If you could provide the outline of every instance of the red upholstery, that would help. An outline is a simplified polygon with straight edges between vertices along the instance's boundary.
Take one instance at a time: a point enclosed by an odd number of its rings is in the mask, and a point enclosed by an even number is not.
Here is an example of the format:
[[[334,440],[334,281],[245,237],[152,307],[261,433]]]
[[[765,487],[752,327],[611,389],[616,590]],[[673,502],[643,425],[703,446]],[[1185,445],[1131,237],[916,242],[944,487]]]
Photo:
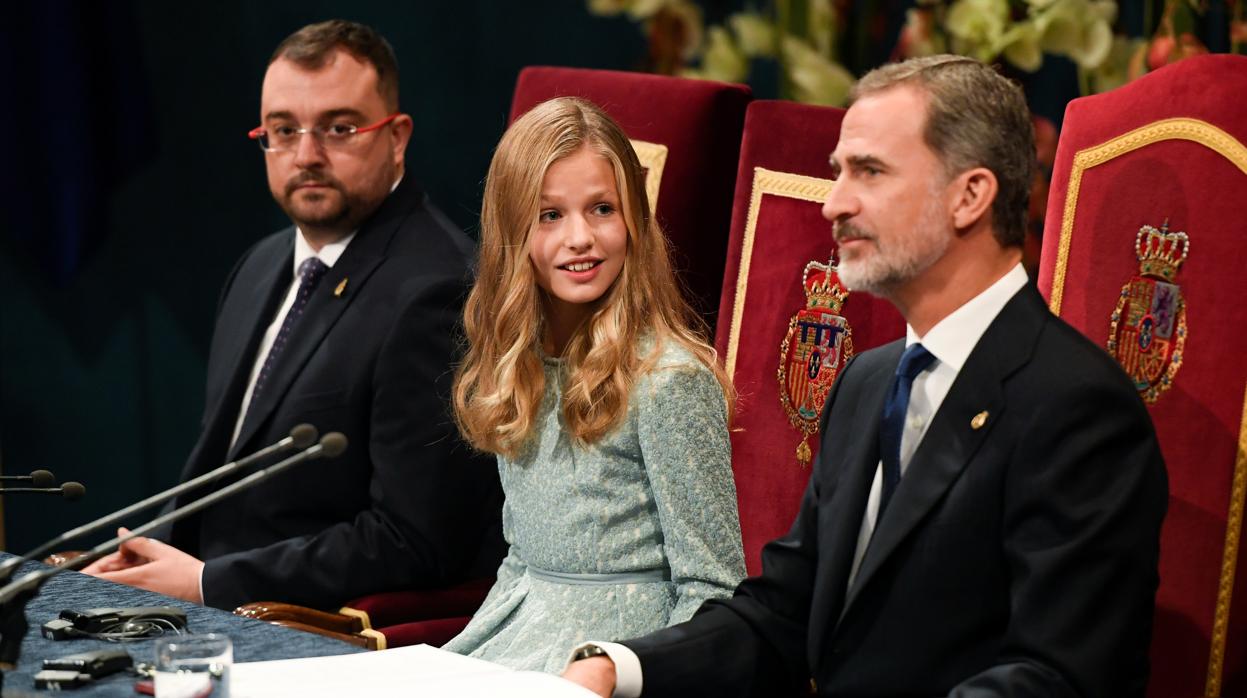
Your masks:
[[[379,593],[356,599],[346,604],[343,611],[354,615],[365,614],[372,628],[386,637],[386,647],[391,648],[417,644],[442,645],[461,631],[481,604],[494,582],[492,578],[471,581],[443,589],[417,590]]]
[[[579,96],[597,104],[617,121],[632,140],[665,146],[667,154],[661,169],[656,214],[674,248],[674,262],[698,309],[710,316],[718,307],[727,240],[733,182],[745,110],[752,94],[747,86],[634,73],[549,67],[528,67],[519,74],[511,112],[512,121],[542,101],[559,96]],[[646,153],[637,148],[643,164],[647,164]]]
[[[1147,365],[1134,359],[1152,357],[1158,370],[1180,360],[1167,389],[1147,372],[1135,370],[1154,401],[1149,406],[1169,472],[1171,500],[1162,535],[1161,560],[1152,652],[1151,696],[1247,696],[1247,575],[1238,549],[1247,476],[1247,360],[1247,305],[1241,296],[1247,247],[1244,207],[1247,197],[1247,130],[1247,57],[1211,55],[1183,60],[1111,92],[1070,102],[1064,121],[1048,205],[1039,285],[1056,313],[1108,348],[1113,314],[1124,303],[1115,355],[1129,367]],[[1184,231],[1189,237],[1189,255],[1173,277],[1185,302],[1185,333],[1176,321],[1168,337],[1153,346],[1133,330],[1149,316],[1128,313],[1135,297],[1122,298],[1122,289],[1142,272],[1134,244],[1142,226],[1161,228],[1167,219],[1169,231]],[[1157,339],[1168,320],[1158,311],[1153,318]],[[1136,288],[1152,289],[1153,279],[1139,278]],[[1179,321],[1172,303],[1156,303]]]
[[[386,626],[409,622],[465,615],[471,616],[481,604],[495,580],[491,578],[471,581],[443,589],[417,590],[379,593],[356,599],[346,604],[347,608],[367,613],[374,628],[381,629]]]
[[[439,647],[443,645],[462,631],[470,620],[471,615],[459,617],[432,619],[405,623],[379,628],[379,632],[386,637],[386,648],[392,648],[423,644]]]
[[[808,262],[828,263],[834,244],[829,223],[821,217],[821,202],[830,188],[828,158],[837,141],[844,110],[778,101],[755,101],[748,107],[742,141],[716,344],[740,394],[732,439],[733,457],[747,565],[751,575],[760,572],[760,547],[789,530],[810,473],[809,465],[799,463],[796,454],[804,434],[792,425],[783,406],[777,372],[781,363],[781,345],[789,331],[790,319],[808,304],[802,285],[803,272]],[[852,345],[857,353],[902,336],[905,323],[890,304],[865,294],[849,294],[841,313],[851,328]],[[813,453],[819,443],[815,434],[807,441]],[[755,181],[755,168],[763,171]],[[812,282],[823,273],[814,271]]]

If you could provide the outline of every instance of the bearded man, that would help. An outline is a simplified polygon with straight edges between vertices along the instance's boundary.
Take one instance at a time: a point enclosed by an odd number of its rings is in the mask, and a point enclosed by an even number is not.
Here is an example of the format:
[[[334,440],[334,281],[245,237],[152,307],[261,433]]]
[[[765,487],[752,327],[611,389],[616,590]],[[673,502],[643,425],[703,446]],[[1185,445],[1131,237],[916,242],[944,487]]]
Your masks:
[[[209,356],[202,433],[182,473],[185,481],[279,440],[300,422],[344,433],[350,444],[338,459],[312,461],[182,521],[150,539],[138,539],[84,571],[101,577],[226,609],[255,600],[277,600],[334,610],[350,598],[381,591],[438,586],[492,574],[503,553],[498,521],[501,497],[493,460],[471,456],[458,439],[447,405],[461,304],[469,282],[473,243],[430,203],[405,167],[405,152],[414,122],[398,108],[398,65],[389,43],[367,26],[336,20],[303,27],[276,47],[263,82],[259,126],[249,133],[263,151],[271,194],[295,225],[263,239],[246,252],[225,282]]]
[[[830,164],[836,183],[822,211],[840,248],[839,279],[850,288],[887,298],[908,322],[906,339],[857,355],[844,367],[825,404],[820,450],[791,533],[764,548],[762,575],[742,582],[731,600],[706,603],[690,621],[621,643],[591,641],[576,649],[565,676],[606,696],[885,696],[1020,697],[1145,695],[1161,524],[1167,504],[1167,477],[1150,419],[1133,385],[1108,354],[1050,313],[1021,266],[1027,202],[1035,155],[1030,117],[1020,88],[972,58],[933,56],[882,67],[859,81]]]

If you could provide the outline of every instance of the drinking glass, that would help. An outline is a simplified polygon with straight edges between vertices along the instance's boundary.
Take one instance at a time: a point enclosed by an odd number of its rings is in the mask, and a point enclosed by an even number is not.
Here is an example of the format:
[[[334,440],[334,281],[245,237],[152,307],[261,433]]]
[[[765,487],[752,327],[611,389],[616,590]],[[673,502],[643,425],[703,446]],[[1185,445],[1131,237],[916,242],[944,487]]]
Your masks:
[[[184,635],[160,638],[156,641],[155,690],[157,698],[230,698],[229,673],[233,658],[232,644],[229,638],[220,634],[210,634]]]

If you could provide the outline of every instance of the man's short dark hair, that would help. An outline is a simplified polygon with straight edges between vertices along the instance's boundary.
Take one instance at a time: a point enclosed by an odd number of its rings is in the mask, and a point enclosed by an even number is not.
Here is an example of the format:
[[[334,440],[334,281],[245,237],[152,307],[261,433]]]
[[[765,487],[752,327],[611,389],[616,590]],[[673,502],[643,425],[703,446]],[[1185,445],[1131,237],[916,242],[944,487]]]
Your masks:
[[[393,48],[382,36],[368,26],[344,20],[336,19],[305,26],[289,36],[280,43],[271,56],[269,64],[284,58],[308,70],[316,70],[324,67],[337,50],[345,51],[360,61],[371,64],[377,72],[377,88],[391,113],[398,110],[398,64]]]
[[[1004,247],[1021,246],[1025,240],[1029,195],[1036,164],[1033,126],[1022,89],[993,69],[971,58],[938,54],[883,66],[868,73],[857,83],[851,96],[854,100],[904,84],[917,85],[928,96],[924,141],[943,163],[947,176],[953,177],[973,167],[984,167],[996,174],[998,191],[992,207],[994,229],[997,240]]]

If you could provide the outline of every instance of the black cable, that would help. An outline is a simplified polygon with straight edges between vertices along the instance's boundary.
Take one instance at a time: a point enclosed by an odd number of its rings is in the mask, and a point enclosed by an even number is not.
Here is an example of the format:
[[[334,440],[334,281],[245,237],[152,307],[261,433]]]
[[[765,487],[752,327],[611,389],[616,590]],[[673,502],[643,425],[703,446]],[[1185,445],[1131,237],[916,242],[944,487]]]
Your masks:
[[[191,634],[189,630],[182,628],[165,618],[157,616],[136,616],[134,618],[109,625],[96,632],[89,632],[78,629],[71,630],[70,634],[75,637],[83,637],[115,643],[133,642],[162,636],[168,634]]]

